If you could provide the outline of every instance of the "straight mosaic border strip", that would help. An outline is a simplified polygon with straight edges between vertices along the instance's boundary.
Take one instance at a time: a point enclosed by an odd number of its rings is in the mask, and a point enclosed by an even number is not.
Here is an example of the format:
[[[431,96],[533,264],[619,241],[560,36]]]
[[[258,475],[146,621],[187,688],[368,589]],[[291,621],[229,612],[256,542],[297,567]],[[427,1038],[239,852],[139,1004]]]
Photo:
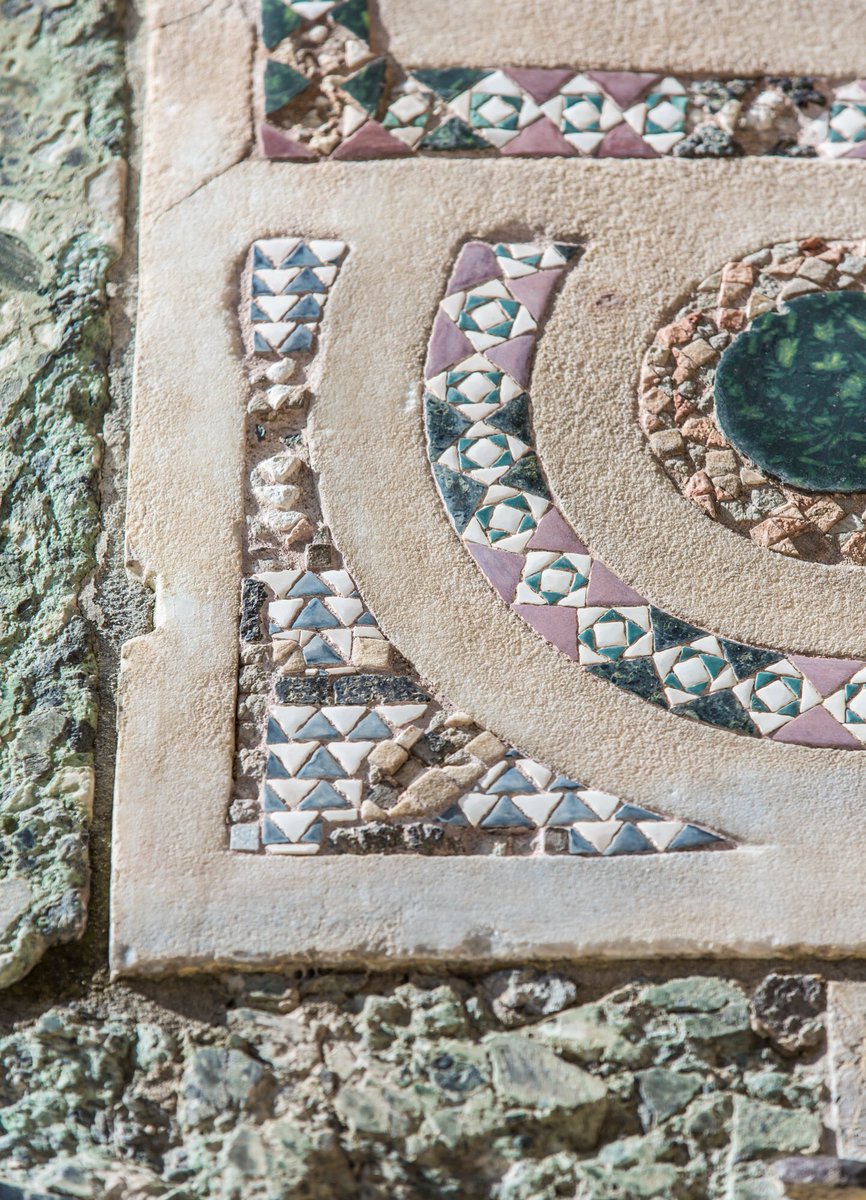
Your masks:
[[[813,747],[859,750],[866,746],[866,661],[806,656],[741,644],[699,628],[653,605],[591,555],[556,505],[534,445],[529,384],[539,327],[557,287],[581,254],[579,245],[512,245],[469,242],[459,254],[433,324],[426,363],[424,412],[428,454],[437,487],[454,529],[493,588],[540,635],[589,672],[674,714],[744,735]]]
[[[305,410],[315,378],[317,342],[323,311],[347,255],[340,241],[279,238],[255,242],[246,279],[249,305],[242,318],[251,378],[251,444],[257,451],[250,478],[240,633],[241,653],[235,793],[230,813],[230,845],[233,850],[302,857],[326,853],[518,854],[605,857],[728,848],[732,843],[710,831],[588,787],[509,747],[462,712],[435,700],[378,627],[320,521],[315,486],[303,445]]]
[[[866,158],[866,81],[769,76],[747,78],[676,77],[659,72],[601,71],[588,66],[555,68],[467,67],[436,69],[400,64],[389,54],[376,54],[370,44],[371,23],[366,0],[261,0],[260,37],[265,54],[260,62],[260,149],[265,157],[296,161],[372,159],[442,153],[497,156],[631,158],[728,158],[748,154],[835,159]]]

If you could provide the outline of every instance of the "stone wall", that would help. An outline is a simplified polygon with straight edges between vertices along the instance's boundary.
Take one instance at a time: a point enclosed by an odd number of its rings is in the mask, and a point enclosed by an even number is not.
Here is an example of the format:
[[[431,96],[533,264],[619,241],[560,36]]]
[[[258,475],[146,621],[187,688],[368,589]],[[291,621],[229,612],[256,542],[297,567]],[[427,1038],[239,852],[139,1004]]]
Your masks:
[[[0,1196],[231,1198],[446,1197],[538,1200],[560,1196],[755,1199],[781,1194],[768,1165],[776,1156],[833,1147],[824,1123],[823,985],[806,966],[759,970],[672,964],[613,969],[564,969],[395,975],[319,971],[121,984],[106,979],[107,874],[117,649],[123,640],[147,627],[148,599],[123,573],[120,550],[134,275],[133,237],[120,255],[128,116],[136,108],[124,81],[124,39],[136,78],[138,13],[123,14],[108,0],[2,0],[0,30],[4,80],[0,95],[0,390],[3,404],[4,694],[0,732],[0,916],[0,982],[10,985],[0,1007]],[[88,928],[80,942],[53,946],[83,934],[88,886],[88,836],[93,877]]]

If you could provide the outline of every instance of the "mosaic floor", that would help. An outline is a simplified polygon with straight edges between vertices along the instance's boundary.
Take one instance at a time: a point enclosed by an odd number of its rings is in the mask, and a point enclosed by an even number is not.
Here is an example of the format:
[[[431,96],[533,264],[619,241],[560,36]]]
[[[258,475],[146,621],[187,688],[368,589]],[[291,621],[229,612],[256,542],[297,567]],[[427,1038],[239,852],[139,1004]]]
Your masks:
[[[766,75],[749,78],[674,77],[663,73],[594,70],[591,63],[555,69],[500,66],[432,68],[400,63],[386,51],[388,33],[372,23],[366,0],[261,0],[260,48],[255,69],[260,151],[267,157],[303,161],[325,157],[359,159],[435,154],[551,156],[726,158],[749,154],[836,159],[866,157],[866,81]]]
[[[463,712],[435,698],[381,632],[324,528],[302,437],[321,320],[347,251],[342,242],[284,238],[257,241],[244,280],[249,300],[242,316],[252,392],[249,406],[251,470],[248,500],[247,565],[241,612],[241,663],[235,791],[230,813],[232,850],[301,856],[321,853],[524,854],[613,856],[724,848],[731,843],[710,831],[591,788],[505,744]],[[505,345],[537,327],[531,316],[575,249],[552,246],[539,257],[547,274],[541,289],[525,280],[536,272],[502,249],[524,307],[500,288],[466,299],[465,335],[497,357],[489,343]],[[460,376],[453,397],[476,418],[501,411],[498,425],[456,450],[455,470],[499,480],[525,445],[511,433],[506,409],[528,402],[514,378],[524,372],[512,362],[512,374],[492,382]],[[584,603],[589,557],[543,553],[544,562],[521,583],[531,604]],[[470,288],[482,263],[497,262],[492,250],[469,247],[455,277]]]

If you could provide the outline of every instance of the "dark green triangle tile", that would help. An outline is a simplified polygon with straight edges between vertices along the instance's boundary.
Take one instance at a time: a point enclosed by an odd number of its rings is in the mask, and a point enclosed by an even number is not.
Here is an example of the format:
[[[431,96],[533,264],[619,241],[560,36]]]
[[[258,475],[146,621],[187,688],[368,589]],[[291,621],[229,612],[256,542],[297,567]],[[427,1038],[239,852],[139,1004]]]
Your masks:
[[[491,145],[477,134],[460,118],[452,117],[426,134],[420,143],[420,148],[437,151],[492,150]]]
[[[719,642],[723,649],[726,656],[731,664],[738,679],[744,679],[781,661],[784,656],[776,652],[745,645],[725,639],[720,638]]]
[[[483,485],[442,465],[434,464],[433,471],[443,502],[451,517],[458,533],[462,534],[482,500],[486,490]]]
[[[628,659],[602,664],[589,664],[586,669],[591,673],[612,683],[616,686],[633,693],[650,702],[663,707],[667,707],[660,680],[649,658],[639,659]]]
[[[656,651],[686,643],[700,637],[706,636],[706,631],[700,629],[656,608],[652,605],[650,609],[652,626],[654,634],[654,645]]]
[[[551,495],[539,461],[535,454],[527,454],[516,463],[497,483],[502,486],[516,488],[547,499],[551,499]]]
[[[265,99],[265,112],[271,115],[281,109],[309,86],[310,81],[292,67],[269,59],[266,65],[264,81]]]
[[[364,41],[369,42],[370,24],[369,8],[367,0],[345,0],[345,2],[337,5],[329,14],[332,19]]]
[[[340,84],[341,89],[347,93],[360,104],[369,115],[374,115],[378,107],[385,83],[386,67],[386,58],[378,58],[367,64],[354,74]]]
[[[759,732],[732,691],[727,690],[715,693],[676,707],[675,711],[680,715],[712,725],[743,733],[755,737],[761,737]]]
[[[428,442],[428,455],[434,462],[471,426],[471,422],[461,415],[456,407],[429,394],[425,398],[425,419]]]
[[[292,34],[302,23],[301,17],[283,0],[262,0],[261,7],[262,36],[265,46],[270,50],[275,49],[284,39]]]
[[[517,437],[527,443],[531,443],[532,437],[529,396],[524,393],[515,398],[507,404],[501,410],[486,417],[485,422],[500,430]]]
[[[476,84],[490,72],[484,69],[458,68],[418,69],[413,71],[412,76],[424,85],[432,90],[444,100],[449,101]]]

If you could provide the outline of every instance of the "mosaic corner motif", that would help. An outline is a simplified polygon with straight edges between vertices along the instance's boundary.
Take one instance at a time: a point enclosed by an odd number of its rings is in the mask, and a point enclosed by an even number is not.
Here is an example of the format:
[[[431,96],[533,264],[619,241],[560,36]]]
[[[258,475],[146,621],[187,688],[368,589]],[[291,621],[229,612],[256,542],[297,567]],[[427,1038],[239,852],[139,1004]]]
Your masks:
[[[866,80],[839,80],[767,75],[749,78],[676,77],[659,72],[610,71],[579,67],[554,69],[510,66],[425,68],[400,63],[386,49],[387,38],[374,28],[365,0],[262,0],[260,20],[260,148],[265,157],[296,161],[372,159],[448,153],[490,156],[656,158],[672,155],[687,158],[726,158],[757,154],[835,159],[866,157]]]
[[[424,414],[429,458],[439,493],[455,531],[489,583],[523,620],[582,669],[677,715],[738,734],[813,747],[859,750],[866,744],[866,661],[788,654],[732,641],[657,608],[592,555],[556,505],[534,445],[529,387],[533,353],[545,312],[566,271],[580,259],[579,246],[467,243],[459,254],[433,324],[426,363]]]
[[[341,853],[506,854],[611,857],[727,848],[732,844],[721,835],[584,785],[504,743],[466,714],[435,698],[383,633],[355,587],[322,520],[303,435],[322,313],[349,251],[343,242],[295,238],[262,239],[253,245],[245,277],[249,298],[242,319],[250,381],[248,445],[251,466],[245,540],[245,576],[241,597],[238,732],[234,792],[229,818],[231,849],[295,857]],[[496,359],[535,333],[542,300],[534,265],[520,247],[470,250],[448,296],[456,328],[474,352]],[[526,471],[519,364],[494,379],[458,381],[473,414],[489,415],[518,401],[511,416],[492,425],[483,448],[477,438],[455,449],[455,468],[500,481],[517,468]],[[571,551],[534,560],[521,583],[529,604],[546,605],[554,594],[575,605],[585,593],[586,556]],[[578,252],[573,246],[551,246],[540,253],[546,287]],[[515,286],[492,288],[476,277],[494,260]],[[478,517],[492,535],[512,515]]]

